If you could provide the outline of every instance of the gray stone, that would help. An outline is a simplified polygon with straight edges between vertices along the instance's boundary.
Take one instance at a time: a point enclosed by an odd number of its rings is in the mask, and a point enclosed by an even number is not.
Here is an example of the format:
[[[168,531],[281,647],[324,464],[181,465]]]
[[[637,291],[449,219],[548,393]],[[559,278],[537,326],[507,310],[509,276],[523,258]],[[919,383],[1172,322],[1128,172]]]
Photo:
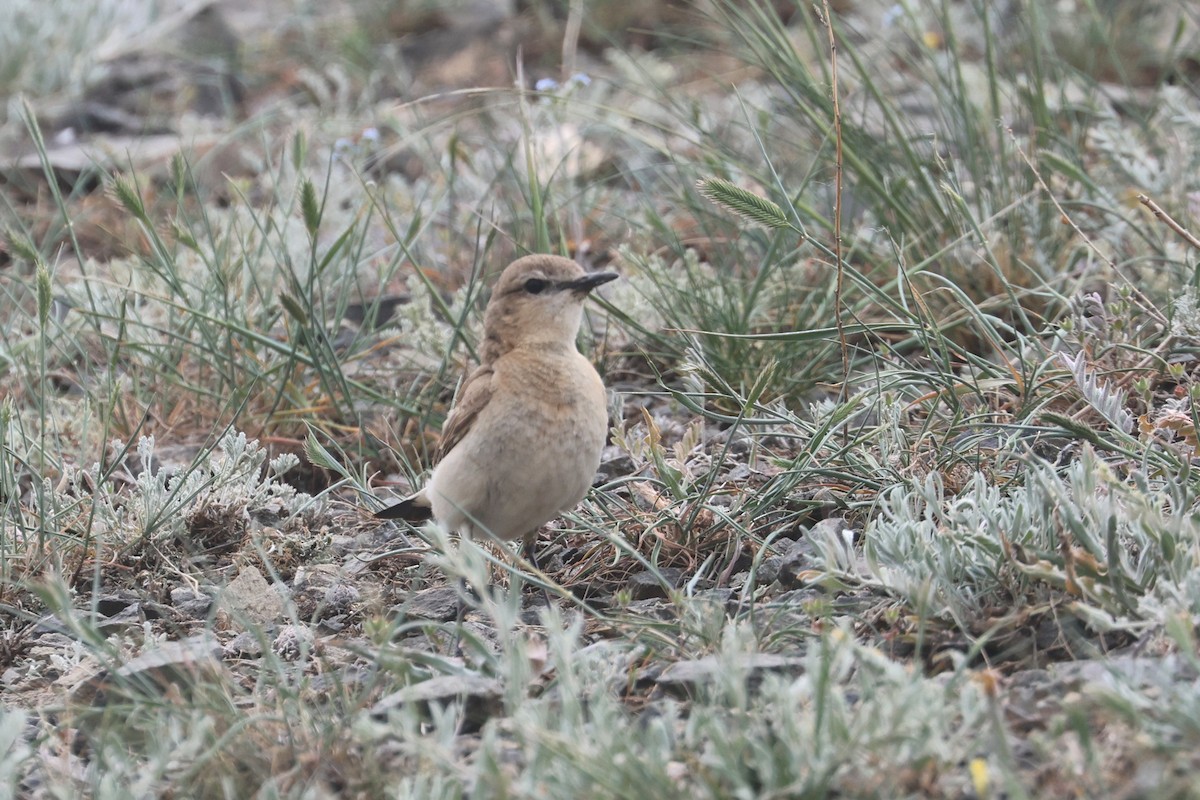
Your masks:
[[[323,604],[328,614],[333,615],[347,613],[360,599],[360,593],[357,588],[347,583],[335,583],[326,589],[323,598]]]
[[[756,573],[756,581],[759,586],[765,586],[775,582],[779,578],[784,560],[782,556],[773,556],[764,559],[760,564]]]
[[[96,619],[96,628],[109,634],[122,628],[139,627],[147,620],[140,603],[134,603],[123,608],[113,615]]]
[[[674,694],[691,695],[699,688],[718,679],[729,666],[727,659],[709,656],[700,659],[676,662],[661,670],[655,680],[659,687]],[[744,674],[751,688],[756,687],[767,673],[800,674],[805,664],[802,658],[760,653],[737,656],[733,667]]]
[[[172,589],[170,594],[172,606],[182,614],[188,617],[199,619],[207,615],[212,604],[212,598],[205,594],[194,590],[188,587],[177,587]]]
[[[74,702],[99,706],[106,705],[113,694],[120,695],[128,691],[131,685],[136,685],[140,694],[152,689],[162,692],[174,687],[186,696],[196,685],[217,680],[223,668],[219,659],[223,649],[215,639],[206,635],[166,642],[147,650],[112,672],[100,670],[70,688],[70,697]]]
[[[1070,687],[1093,686],[1108,688],[1124,685],[1142,688],[1164,683],[1168,681],[1194,683],[1197,678],[1197,672],[1190,662],[1180,659],[1175,653],[1164,656],[1144,656],[1122,655],[1098,659],[1087,659],[1052,664],[1048,669],[1052,677]]]
[[[312,651],[315,640],[313,633],[307,626],[299,625],[287,625],[282,627],[274,640],[272,645],[274,652],[286,661],[296,661],[303,655]]]
[[[694,601],[704,603],[709,603],[723,607],[728,610],[731,606],[736,606],[738,599],[733,589],[726,587],[719,587],[697,592],[694,596]]]
[[[629,613],[637,616],[650,619],[671,620],[676,618],[677,614],[672,604],[662,598],[652,598],[632,602],[627,605],[624,610]]]
[[[682,583],[684,575],[683,570],[676,568],[665,567],[658,570],[658,574],[648,570],[637,573],[629,579],[628,586],[634,600],[667,597],[668,588],[676,588]]]
[[[833,516],[819,521],[810,528],[809,538],[822,539],[835,536],[846,544],[851,544],[859,539],[862,532],[861,528],[851,525],[843,516]]]
[[[121,592],[114,594],[102,594],[93,601],[97,612],[104,617],[114,617],[126,611],[132,606],[138,605],[139,597],[131,592]]]
[[[246,565],[239,573],[235,579],[228,584],[218,597],[218,609],[228,615],[234,625],[240,629],[245,629],[246,625],[264,626],[281,619],[284,609],[284,602],[282,596],[265,579],[256,567]]]
[[[152,649],[147,650],[118,668],[117,674],[124,677],[139,675],[155,674],[182,669],[210,669],[216,666],[223,649],[216,640],[206,634],[186,639],[164,642]]]
[[[446,675],[432,678],[397,691],[383,698],[373,706],[371,712],[373,716],[386,717],[389,712],[412,705],[424,716],[428,717],[433,706],[443,706],[454,703],[461,704],[463,718],[460,727],[460,733],[469,733],[479,730],[487,720],[503,713],[503,687],[499,681],[477,675]]]
[[[441,622],[453,620],[457,617],[459,608],[459,596],[457,590],[453,587],[444,586],[425,589],[417,592],[404,602],[393,607],[393,613],[410,618]]]
[[[799,577],[801,572],[810,567],[812,559],[813,547],[808,539],[802,538],[789,543],[784,553],[780,558],[778,573],[775,578],[783,588],[789,589],[803,588],[804,582]]]
[[[224,650],[225,655],[230,657],[251,658],[258,658],[263,652],[262,643],[258,635],[243,630],[225,645]]]

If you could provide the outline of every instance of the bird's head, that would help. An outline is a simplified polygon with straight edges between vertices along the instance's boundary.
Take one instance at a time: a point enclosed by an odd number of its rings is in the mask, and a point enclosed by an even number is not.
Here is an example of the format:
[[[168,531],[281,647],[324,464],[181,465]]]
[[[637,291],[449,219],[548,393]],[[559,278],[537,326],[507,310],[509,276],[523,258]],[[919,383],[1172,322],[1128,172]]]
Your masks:
[[[581,324],[583,303],[591,290],[618,277],[614,272],[589,273],[570,259],[550,255],[532,255],[518,259],[505,268],[495,286],[485,313],[485,357],[490,352],[494,357],[516,347],[544,345],[573,347]]]

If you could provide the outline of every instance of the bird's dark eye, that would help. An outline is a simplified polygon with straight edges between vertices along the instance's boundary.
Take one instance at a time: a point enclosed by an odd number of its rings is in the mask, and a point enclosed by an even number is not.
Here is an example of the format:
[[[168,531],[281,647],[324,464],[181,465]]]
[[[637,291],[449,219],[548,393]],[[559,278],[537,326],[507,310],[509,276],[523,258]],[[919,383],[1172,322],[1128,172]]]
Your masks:
[[[539,294],[546,289],[548,285],[548,281],[542,279],[530,278],[524,284],[524,290],[531,294]]]

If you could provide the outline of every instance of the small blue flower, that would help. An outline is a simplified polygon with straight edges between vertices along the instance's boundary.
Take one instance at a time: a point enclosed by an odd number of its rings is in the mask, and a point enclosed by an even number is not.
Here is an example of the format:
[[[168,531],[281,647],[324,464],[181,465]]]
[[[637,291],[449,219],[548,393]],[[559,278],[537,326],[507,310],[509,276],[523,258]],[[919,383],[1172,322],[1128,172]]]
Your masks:
[[[378,143],[381,137],[380,131],[375,127],[367,127],[361,134],[360,139],[372,143]]]
[[[577,84],[581,86],[587,86],[591,84],[592,80],[586,73],[580,72],[571,76],[569,82]]]
[[[542,78],[537,81],[535,85],[535,89],[540,92],[551,91],[558,88],[558,82],[551,78]]]

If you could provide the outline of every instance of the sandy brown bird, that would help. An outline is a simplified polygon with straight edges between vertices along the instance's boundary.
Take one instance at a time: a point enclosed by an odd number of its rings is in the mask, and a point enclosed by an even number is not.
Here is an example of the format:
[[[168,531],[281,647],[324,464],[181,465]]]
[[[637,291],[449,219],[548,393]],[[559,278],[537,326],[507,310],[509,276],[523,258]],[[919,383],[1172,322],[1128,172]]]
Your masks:
[[[588,273],[568,258],[533,254],[513,262],[501,274],[485,312],[481,362],[462,384],[456,401],[444,423],[436,466],[425,488],[401,502],[378,512],[377,517],[419,522],[431,518],[462,536],[490,536],[499,540],[523,539],[527,559],[537,569],[533,546],[538,529],[549,520],[578,505],[593,482],[608,429],[606,390],[597,371],[576,347],[585,299],[593,289],[618,277],[612,272]]]

